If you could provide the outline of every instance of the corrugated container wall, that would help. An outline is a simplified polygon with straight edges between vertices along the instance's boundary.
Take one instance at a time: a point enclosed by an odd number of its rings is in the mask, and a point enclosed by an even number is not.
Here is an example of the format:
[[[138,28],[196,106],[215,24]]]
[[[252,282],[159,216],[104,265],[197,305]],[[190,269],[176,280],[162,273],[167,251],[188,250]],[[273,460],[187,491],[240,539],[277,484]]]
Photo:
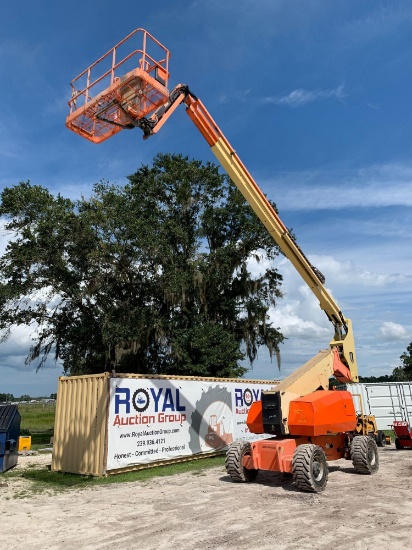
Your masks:
[[[60,377],[58,384],[58,396],[56,412],[52,462],[52,470],[99,476],[104,475],[106,438],[107,410],[109,395],[109,373],[96,375],[68,377]]]
[[[52,462],[52,471],[98,476],[107,475],[107,455],[110,444],[110,433],[108,429],[111,379],[119,380],[123,378],[131,381],[135,379],[167,383],[186,380],[201,384],[222,383],[237,383],[251,387],[255,384],[273,387],[278,381],[268,381],[225,379],[152,375],[144,375],[101,373],[103,374],[66,377],[60,377],[58,383]],[[164,408],[166,413],[173,410],[172,395],[169,388],[169,394],[164,394],[165,403]],[[142,467],[143,463],[139,462],[132,467]],[[187,424],[187,432],[191,426]],[[136,419],[132,418],[134,425]]]

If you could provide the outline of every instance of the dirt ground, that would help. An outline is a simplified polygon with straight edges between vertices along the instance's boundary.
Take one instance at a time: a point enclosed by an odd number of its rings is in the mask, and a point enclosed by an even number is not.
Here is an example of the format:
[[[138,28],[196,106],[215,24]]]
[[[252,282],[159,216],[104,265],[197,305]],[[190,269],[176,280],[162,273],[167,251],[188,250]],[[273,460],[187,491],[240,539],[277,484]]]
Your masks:
[[[410,549],[412,517],[412,451],[396,451],[393,445],[380,449],[380,471],[371,477],[355,474],[350,461],[341,460],[330,464],[328,485],[322,494],[308,494],[297,491],[290,479],[276,474],[260,474],[253,484],[238,484],[231,481],[222,466],[198,472],[140,482],[114,484],[53,494],[35,494],[17,499],[12,496],[24,488],[25,480],[0,478],[1,548],[38,550],[76,548],[80,549],[139,548],[146,550],[172,548],[205,550],[210,549],[346,549]],[[19,457],[18,468],[29,467],[37,462],[46,466],[51,460],[51,454],[37,457]]]

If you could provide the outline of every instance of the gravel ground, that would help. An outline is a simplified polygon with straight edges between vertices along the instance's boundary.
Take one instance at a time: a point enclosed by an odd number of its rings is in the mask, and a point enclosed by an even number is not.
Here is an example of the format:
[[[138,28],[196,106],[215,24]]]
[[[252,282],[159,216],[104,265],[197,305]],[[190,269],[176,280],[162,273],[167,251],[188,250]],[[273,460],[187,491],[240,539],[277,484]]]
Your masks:
[[[1,546],[5,548],[38,550],[75,548],[84,549],[104,549],[138,547],[147,550],[175,547],[186,550],[233,549],[275,549],[382,550],[411,548],[412,498],[412,451],[396,451],[393,445],[379,450],[381,468],[375,475],[365,476],[354,473],[351,462],[340,460],[330,464],[328,485],[322,494],[300,493],[288,477],[261,472],[253,484],[237,484],[232,482],[222,467],[141,482],[121,483],[88,488],[36,494],[31,492],[16,499],[16,492],[24,493],[23,485],[30,482],[12,477],[0,489],[0,512],[2,516]],[[20,456],[18,468],[45,467],[51,462],[51,455]]]

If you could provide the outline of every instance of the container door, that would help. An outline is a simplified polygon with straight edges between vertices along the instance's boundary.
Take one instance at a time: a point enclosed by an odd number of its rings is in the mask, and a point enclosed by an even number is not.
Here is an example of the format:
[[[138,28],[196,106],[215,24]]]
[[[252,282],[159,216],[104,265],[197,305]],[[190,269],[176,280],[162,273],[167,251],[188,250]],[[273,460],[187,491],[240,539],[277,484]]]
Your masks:
[[[411,425],[412,417],[412,387],[410,382],[403,383],[398,383],[399,388],[398,391],[399,392],[402,411],[402,416],[401,420],[406,421]]]
[[[394,420],[400,420],[404,418],[404,410],[402,394],[398,383],[390,383],[386,384],[364,384],[371,413],[375,416],[379,430],[390,430]]]

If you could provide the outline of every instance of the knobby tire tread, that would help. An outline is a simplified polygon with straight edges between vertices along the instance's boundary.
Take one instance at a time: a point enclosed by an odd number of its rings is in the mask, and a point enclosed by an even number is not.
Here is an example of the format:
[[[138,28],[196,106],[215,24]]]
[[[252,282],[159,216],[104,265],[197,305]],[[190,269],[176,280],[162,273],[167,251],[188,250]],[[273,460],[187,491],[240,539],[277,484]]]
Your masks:
[[[249,442],[243,441],[234,441],[229,448],[226,455],[225,463],[226,471],[234,482],[250,482],[254,480],[258,474],[258,470],[246,470],[243,466],[242,461],[244,454],[251,454],[251,447]]]
[[[311,457],[319,451],[323,453],[323,449],[321,447],[311,444],[301,444],[296,450],[292,462],[293,479],[298,488],[303,491],[310,492],[319,492],[325,489],[328,477],[328,470],[325,459],[326,476],[325,476],[323,485],[319,485],[312,479],[311,464]]]
[[[352,442],[351,450],[353,466],[358,473],[368,475],[376,472],[379,466],[379,462],[376,441],[368,436],[355,436]],[[368,454],[368,449],[370,446],[374,446],[375,464],[371,464]]]

